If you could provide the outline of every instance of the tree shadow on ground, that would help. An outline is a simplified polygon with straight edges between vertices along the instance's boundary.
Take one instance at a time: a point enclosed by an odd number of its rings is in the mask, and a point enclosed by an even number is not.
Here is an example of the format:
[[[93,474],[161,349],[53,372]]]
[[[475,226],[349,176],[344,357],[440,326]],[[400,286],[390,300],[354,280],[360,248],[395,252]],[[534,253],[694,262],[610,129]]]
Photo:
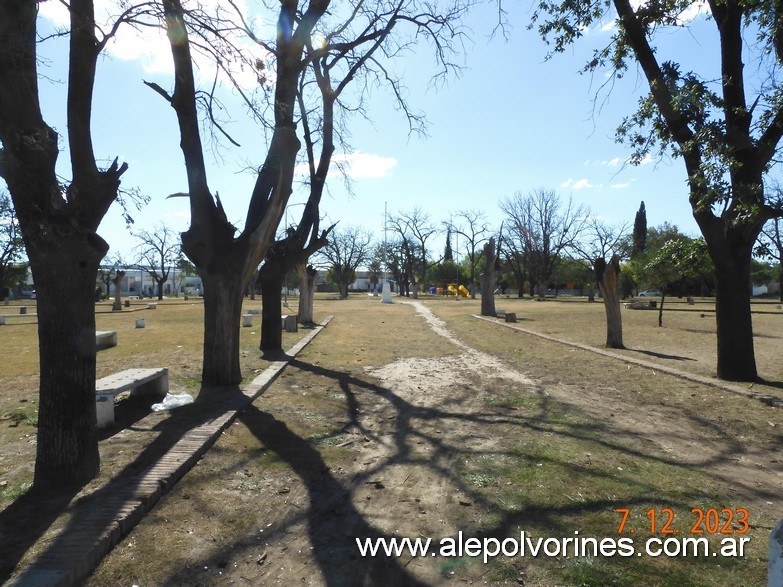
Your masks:
[[[0,513],[0,544],[3,554],[0,570],[0,583],[7,581],[26,553],[52,526],[64,514],[68,515],[66,524],[38,555],[37,560],[44,560],[62,547],[77,544],[82,548],[70,549],[74,552],[84,550],[84,545],[99,544],[103,535],[108,534],[112,546],[124,537],[141,516],[141,512],[132,520],[120,526],[115,521],[124,518],[128,499],[113,499],[120,495],[130,496],[140,486],[146,472],[161,460],[187,432],[229,410],[238,408],[246,398],[237,387],[220,389],[220,393],[207,394],[210,398],[198,404],[190,404],[171,411],[169,417],[149,427],[137,426],[133,430],[158,433],[133,460],[120,470],[104,486],[78,497],[82,488],[67,489],[44,496],[31,492],[19,498]],[[149,504],[156,502],[164,492],[165,487],[159,487]],[[171,480],[170,485],[176,483],[189,467],[184,467],[179,476]],[[143,419],[135,422],[143,424]]]
[[[648,350],[642,349],[638,349],[630,348],[626,347],[626,350],[658,358],[670,360],[685,361],[695,361],[697,360],[689,357],[676,355],[666,354]]]
[[[313,445],[290,430],[284,423],[252,406],[240,415],[240,419],[261,442],[291,466],[302,481],[308,493],[311,504],[306,514],[310,541],[316,561],[322,572],[325,583],[331,587],[339,587],[348,585],[379,586],[415,586],[424,585],[407,572],[393,557],[360,557],[357,549],[356,538],[376,540],[390,537],[369,524],[353,505],[351,493],[331,473],[322,456]],[[349,566],[342,563],[347,559],[352,561]]]
[[[414,568],[421,563],[432,563],[450,569],[465,563],[426,558],[410,567],[403,557],[360,557],[355,538],[389,538],[393,536],[373,526],[355,505],[358,488],[378,479],[393,465],[419,466],[449,484],[478,511],[496,513],[495,522],[489,526],[465,528],[473,537],[505,539],[526,528],[548,536],[573,536],[575,517],[639,505],[669,507],[688,512],[695,500],[713,501],[716,496],[698,491],[668,492],[665,498],[658,498],[659,486],[640,478],[637,472],[612,467],[595,469],[564,457],[553,458],[543,447],[524,447],[503,442],[498,447],[478,447],[470,442],[488,426],[501,426],[486,435],[503,430],[506,438],[514,438],[514,431],[562,440],[588,441],[611,452],[678,469],[694,469],[709,477],[713,464],[734,459],[745,452],[741,444],[715,424],[688,413],[688,419],[708,436],[720,437],[721,449],[690,464],[646,449],[650,439],[631,428],[617,429],[613,423],[594,420],[569,422],[560,419],[564,404],[549,397],[544,389],[537,389],[538,404],[535,410],[522,412],[484,406],[472,412],[459,407],[476,396],[470,385],[459,388],[435,406],[416,405],[391,388],[369,381],[374,378],[296,360],[289,366],[313,374],[325,390],[337,385],[346,398],[345,418],[333,419],[331,429],[318,437],[334,437],[351,430],[379,443],[390,436],[389,451],[382,459],[357,471],[348,482],[335,478],[316,444],[292,431],[285,422],[250,405],[238,418],[267,450],[271,450],[293,470],[306,489],[310,504],[303,509],[291,509],[282,522],[264,534],[266,540],[282,539],[298,522],[306,521],[309,545],[327,587],[362,585],[424,585],[414,577]],[[510,508],[499,506],[496,498],[474,487],[453,463],[482,458],[512,459],[532,469],[541,464],[558,469],[577,486],[595,481],[610,481],[628,487],[632,495],[598,496],[572,501],[518,504]],[[216,568],[254,548],[255,544],[238,540],[196,564],[194,568]],[[425,421],[464,431],[464,437],[446,437],[420,424]],[[368,413],[383,422],[391,422],[386,431],[368,425]],[[423,443],[433,448],[426,458],[411,451],[412,446]],[[746,490],[767,495],[764,491],[748,486]],[[654,564],[639,560],[639,568]],[[611,535],[616,526],[606,530]]]

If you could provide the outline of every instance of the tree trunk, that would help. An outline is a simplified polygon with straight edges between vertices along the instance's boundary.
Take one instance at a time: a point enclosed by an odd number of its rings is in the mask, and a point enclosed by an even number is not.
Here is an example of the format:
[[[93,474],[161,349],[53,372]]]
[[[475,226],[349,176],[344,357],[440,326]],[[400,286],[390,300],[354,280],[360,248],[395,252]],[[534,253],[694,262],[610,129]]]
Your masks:
[[[412,295],[411,294],[412,299],[418,299],[419,285],[418,283],[414,283],[413,282],[411,291]]]
[[[260,350],[265,353],[270,352],[282,352],[282,323],[281,319],[282,297],[281,292],[285,275],[285,270],[277,264],[268,265],[268,259],[259,273],[258,282],[261,288],[262,308]]]
[[[314,286],[316,271],[312,266],[307,266],[304,264],[299,264],[296,269],[300,279],[300,294],[298,312],[298,320],[301,324],[308,325],[313,323]]]
[[[215,271],[201,269],[204,292],[204,322],[205,330],[202,375],[202,386],[207,387],[215,386],[238,385],[242,380],[239,359],[239,338],[244,287],[243,273],[240,269],[232,270],[230,265]]]
[[[347,281],[341,280],[339,284],[339,293],[340,299],[347,299],[348,297],[348,289],[350,284]]]
[[[595,259],[594,265],[596,276],[603,299],[606,317],[607,329],[606,347],[620,349],[624,348],[622,332],[622,319],[620,307],[620,300],[618,282],[618,275],[620,270],[619,257],[615,254],[608,263],[602,258]]]
[[[666,295],[666,292],[665,287],[662,291],[662,293],[659,307],[658,318],[658,327],[662,327],[663,308]]]
[[[496,316],[494,294],[498,273],[498,269],[497,264],[498,260],[495,248],[495,241],[493,237],[484,245],[483,254],[485,257],[485,265],[484,270],[480,276],[482,292],[481,299],[481,315],[486,316]]]
[[[96,425],[95,390],[96,364],[94,288],[101,254],[85,242],[74,242],[74,238],[60,237],[53,243],[45,243],[44,247],[27,246],[37,290],[37,303],[40,367],[40,386],[34,488],[43,491],[68,485],[81,486],[99,473],[99,458]]]
[[[741,248],[724,245],[722,254],[714,256],[716,288],[717,356],[717,373],[719,378],[734,381],[751,381],[757,379],[757,372],[755,360],[750,298],[750,252]]]
[[[126,272],[122,271],[118,271],[113,281],[115,288],[115,293],[114,298],[115,298],[112,309],[118,311],[122,309],[121,290],[121,284]]]
[[[158,293],[157,297],[159,301],[162,301],[164,297],[163,292],[163,286],[167,279],[162,279],[157,282],[158,289]]]
[[[779,299],[782,303],[783,301],[783,258],[779,263]]]

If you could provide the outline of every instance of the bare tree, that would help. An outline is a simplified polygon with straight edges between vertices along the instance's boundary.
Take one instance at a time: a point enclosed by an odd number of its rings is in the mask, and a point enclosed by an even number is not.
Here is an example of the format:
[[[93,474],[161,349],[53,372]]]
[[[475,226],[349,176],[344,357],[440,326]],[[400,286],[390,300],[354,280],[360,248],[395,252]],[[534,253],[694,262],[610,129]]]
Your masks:
[[[181,258],[181,248],[178,236],[172,229],[162,224],[155,227],[153,231],[143,230],[132,233],[139,242],[135,250],[140,268],[150,275],[157,285],[157,296],[159,300],[163,299],[163,286],[169,279],[172,269],[176,268],[178,262]]]
[[[412,288],[412,297],[416,300],[420,288],[424,283],[430,263],[427,245],[427,241],[438,231],[431,221],[429,217],[422,209],[417,207],[410,212],[402,213],[395,217],[389,219],[389,227],[395,233],[400,244],[399,250],[403,257],[406,276]]]
[[[483,211],[466,209],[455,212],[455,222],[449,222],[449,231],[462,237],[463,248],[468,261],[471,299],[475,299],[477,270],[482,254],[482,246],[488,239],[490,229]]]
[[[359,266],[369,261],[371,252],[371,237],[368,231],[359,227],[346,227],[342,229],[337,228],[332,232],[327,245],[319,253],[326,261],[339,287],[340,296],[343,300],[348,297],[348,288],[355,279],[356,271]]]
[[[579,238],[572,243],[571,250],[586,263],[590,269],[590,289],[588,297],[589,302],[594,302],[594,287],[597,283],[595,268],[596,259],[602,259],[605,264],[611,259],[613,255],[617,254],[621,260],[627,256],[625,244],[627,237],[627,224],[616,226],[608,225],[599,218],[589,215],[585,221]]]
[[[513,235],[510,239],[512,249],[516,242],[527,266],[528,272],[540,299],[544,298],[547,284],[562,256],[578,239],[583,226],[586,214],[581,207],[575,208],[570,198],[564,204],[556,191],[537,189],[526,195],[517,192],[513,197],[502,200],[500,204],[502,210],[505,214],[509,232]]]
[[[348,10],[330,10],[331,0],[311,0],[301,5],[297,0],[284,0],[279,6],[276,37],[273,43],[257,36],[237,8],[233,20],[255,43],[271,56],[273,76],[265,76],[266,66],[260,61],[246,60],[248,66],[257,67],[269,94],[270,128],[271,136],[265,160],[259,168],[243,229],[238,233],[228,220],[218,197],[209,188],[199,128],[198,99],[191,56],[192,47],[224,48],[211,50],[220,66],[229,63],[239,48],[226,40],[226,32],[233,25],[224,18],[206,19],[200,10],[184,10],[180,0],[163,0],[167,27],[176,71],[174,93],[170,94],[155,84],[149,84],[170,102],[177,115],[188,178],[192,225],[183,235],[183,250],[200,270],[205,290],[205,337],[202,382],[205,386],[236,384],[242,380],[239,364],[239,327],[243,292],[246,284],[269,251],[292,189],[294,170],[301,144],[297,132],[296,102],[300,91],[303,72],[321,59],[321,74],[333,63],[342,63],[348,69],[370,63],[376,67],[368,77],[367,91],[375,80],[388,81],[398,99],[403,96],[400,85],[383,65],[382,59],[393,58],[419,38],[428,38],[432,43],[444,72],[451,68],[448,57],[461,35],[458,23],[468,7],[459,1],[437,12],[427,3],[415,1],[389,4],[378,0],[369,4],[362,2]],[[409,123],[418,124],[417,116],[406,108]],[[410,26],[410,37],[403,37],[396,29]],[[365,49],[379,43],[380,50],[370,53]],[[218,38],[202,42],[208,36]],[[273,90],[267,86],[274,79]]]
[[[762,230],[755,251],[758,256],[765,257],[777,261],[778,265],[779,293],[779,299],[783,302],[783,220],[780,218],[775,218],[767,223]]]
[[[25,251],[21,231],[10,198],[6,192],[0,192],[0,302],[8,296],[8,289],[17,273],[15,269],[24,257]]]

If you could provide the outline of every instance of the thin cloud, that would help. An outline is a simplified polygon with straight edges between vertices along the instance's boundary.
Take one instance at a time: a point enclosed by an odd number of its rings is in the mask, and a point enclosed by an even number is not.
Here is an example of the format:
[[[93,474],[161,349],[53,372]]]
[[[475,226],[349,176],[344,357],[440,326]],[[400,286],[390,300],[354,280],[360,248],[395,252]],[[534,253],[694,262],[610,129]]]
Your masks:
[[[367,153],[357,150],[352,153],[346,154],[337,154],[332,157],[332,166],[339,170],[353,180],[364,179],[377,179],[390,176],[393,168],[397,166],[398,162],[395,158],[375,154]],[[298,175],[306,175],[308,172],[308,165],[303,163],[296,166],[295,171]]]
[[[590,183],[588,179],[585,178],[577,180],[576,181],[571,178],[560,184],[560,187],[565,189],[570,188],[574,190],[589,189],[597,187],[600,187],[600,185],[595,185]]]
[[[622,182],[624,183],[618,183],[610,184],[610,188],[618,190],[623,189],[630,187],[630,183],[626,182]]]

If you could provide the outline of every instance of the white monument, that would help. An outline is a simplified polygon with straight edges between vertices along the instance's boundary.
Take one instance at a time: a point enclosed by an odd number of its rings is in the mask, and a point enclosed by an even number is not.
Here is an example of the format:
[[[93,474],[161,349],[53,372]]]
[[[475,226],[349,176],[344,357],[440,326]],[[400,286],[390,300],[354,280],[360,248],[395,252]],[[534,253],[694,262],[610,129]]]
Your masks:
[[[382,296],[381,303],[393,303],[391,297],[391,292],[389,283],[386,280],[383,285]]]

